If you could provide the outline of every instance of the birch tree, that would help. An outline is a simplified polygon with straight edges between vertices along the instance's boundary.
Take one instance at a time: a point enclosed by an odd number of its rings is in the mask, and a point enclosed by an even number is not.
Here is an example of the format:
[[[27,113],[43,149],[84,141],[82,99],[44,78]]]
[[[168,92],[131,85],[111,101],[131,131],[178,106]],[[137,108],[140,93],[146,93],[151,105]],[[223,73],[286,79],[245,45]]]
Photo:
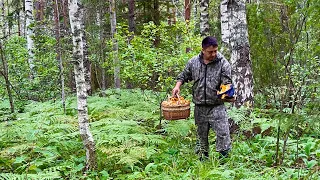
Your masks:
[[[209,0],[201,0],[200,3],[200,32],[202,36],[208,36],[209,34],[209,15],[208,11],[209,7]]]
[[[96,168],[96,164],[95,145],[94,140],[89,128],[88,116],[87,101],[87,91],[85,82],[84,67],[84,60],[85,56],[84,52],[86,47],[83,41],[84,32],[82,23],[83,19],[83,7],[80,0],[69,0],[69,16],[71,28],[73,43],[74,68],[76,85],[77,93],[78,116],[80,135],[84,144],[86,152],[86,165],[85,170],[93,169]]]
[[[231,58],[230,58],[232,69],[232,77],[236,90],[237,99],[234,106],[239,107],[245,104],[249,106],[253,106],[253,78],[252,71],[251,67],[252,65],[250,57],[250,49],[248,37],[248,32],[246,16],[246,11],[245,0],[222,0],[220,5],[221,17],[221,21],[222,41],[227,44],[231,50]]]
[[[83,37],[82,38],[84,39],[82,39],[84,47],[84,70],[85,82],[86,86],[87,94],[91,96],[92,95],[91,80],[91,63],[89,59],[88,46],[86,35],[87,34],[83,33]],[[82,29],[84,29],[84,23],[82,23]]]
[[[8,25],[6,17],[6,10],[5,1],[3,0],[1,0],[0,4],[1,8],[1,21],[0,21],[3,34],[2,34],[5,39],[6,37],[6,35],[10,33],[7,33],[8,27]]]
[[[34,34],[34,33],[30,25],[32,24],[34,19],[33,16],[33,0],[25,0],[25,10],[26,26],[27,30],[26,32],[27,46],[29,57],[28,56],[28,61],[30,72],[30,78],[33,79],[35,75],[34,66],[34,61],[33,63],[34,55],[33,50],[34,46],[34,42],[32,38],[32,37]]]
[[[114,84],[116,89],[120,89],[120,65],[118,57],[118,43],[115,37],[117,31],[116,30],[116,26],[117,20],[116,22],[115,0],[109,0],[110,16],[111,31],[113,46],[113,50],[114,74]]]

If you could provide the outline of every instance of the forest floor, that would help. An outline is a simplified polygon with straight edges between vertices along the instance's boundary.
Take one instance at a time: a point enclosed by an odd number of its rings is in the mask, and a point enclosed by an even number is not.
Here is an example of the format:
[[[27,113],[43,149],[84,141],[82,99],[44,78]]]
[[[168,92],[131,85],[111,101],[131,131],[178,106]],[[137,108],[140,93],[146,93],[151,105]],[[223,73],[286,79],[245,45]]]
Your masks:
[[[271,111],[258,109],[250,110],[244,108],[236,109],[228,106],[228,113],[236,125],[232,126],[232,142],[233,148],[228,159],[218,159],[219,154],[215,150],[215,134],[211,130],[209,139],[210,147],[209,159],[203,162],[199,161],[199,157],[194,153],[196,139],[193,112],[189,119],[174,121],[160,120],[160,110],[159,105],[165,94],[161,94],[150,91],[132,90],[123,90],[118,94],[112,90],[107,90],[107,97],[92,96],[88,98],[88,111],[90,123],[90,128],[96,144],[97,170],[82,173],[85,165],[85,153],[79,133],[78,127],[76,97],[71,97],[67,99],[65,115],[60,102],[52,100],[45,102],[31,102],[19,109],[20,113],[9,114],[8,101],[3,101],[0,106],[0,179],[160,179],[173,179],[273,179],[320,179],[320,155],[319,124],[304,130],[303,134],[296,137],[289,131],[282,130],[279,136],[279,153],[281,165],[275,165],[276,158],[278,116],[273,116]]]

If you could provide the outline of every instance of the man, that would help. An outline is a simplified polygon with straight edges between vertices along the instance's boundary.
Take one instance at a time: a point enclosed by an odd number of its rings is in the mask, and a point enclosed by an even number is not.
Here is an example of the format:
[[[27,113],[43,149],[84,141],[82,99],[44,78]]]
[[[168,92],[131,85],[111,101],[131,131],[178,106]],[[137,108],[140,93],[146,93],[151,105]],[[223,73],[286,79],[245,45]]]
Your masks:
[[[201,160],[207,159],[209,156],[209,151],[208,134],[211,127],[216,132],[216,151],[220,152],[221,157],[226,157],[231,147],[228,119],[223,100],[218,97],[217,93],[220,89],[220,85],[232,84],[231,75],[231,67],[229,63],[219,51],[218,53],[218,46],[216,38],[210,36],[203,39],[202,44],[202,50],[200,54],[190,59],[185,68],[178,76],[176,85],[172,91],[172,95],[175,96],[179,95],[181,85],[186,82],[194,81],[193,88],[193,101],[195,105],[194,115],[195,119],[195,123],[197,126],[198,146],[195,152],[199,154]]]

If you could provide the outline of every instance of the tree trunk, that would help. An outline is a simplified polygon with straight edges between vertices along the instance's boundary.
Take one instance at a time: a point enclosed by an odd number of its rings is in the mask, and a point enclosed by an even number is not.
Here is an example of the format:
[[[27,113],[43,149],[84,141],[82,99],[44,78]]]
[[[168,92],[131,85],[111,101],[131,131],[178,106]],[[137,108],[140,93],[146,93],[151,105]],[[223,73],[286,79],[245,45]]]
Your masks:
[[[68,31],[68,19],[69,19],[67,11],[68,7],[68,1],[66,0],[62,0],[62,12],[64,25],[63,29],[66,31]]]
[[[185,21],[188,21],[186,22],[190,21],[191,9],[191,3],[190,5],[191,1],[189,0],[185,0],[184,9],[185,7]]]
[[[195,32],[198,32],[198,28],[200,27],[198,13],[198,4],[199,6],[198,1],[200,0],[194,0],[193,3],[193,17],[195,18],[193,18],[195,22],[195,29],[194,27]]]
[[[88,49],[87,38],[86,40],[86,35],[84,32],[83,36],[84,52],[84,68],[85,81],[87,93],[90,97],[92,95],[91,80],[91,63],[89,59]],[[82,29],[84,29],[84,24],[83,27]]]
[[[129,14],[128,18],[129,28],[129,32],[130,32],[134,33],[135,31],[135,17],[134,13],[135,5],[135,0],[129,0],[128,4]],[[130,37],[130,39],[134,38],[132,37],[134,36]]]
[[[114,82],[115,88],[119,90],[120,88],[120,65],[118,57],[118,43],[116,38],[115,37],[116,32],[117,34],[116,27],[116,22],[115,0],[109,0],[110,4],[110,17],[111,31],[113,46],[113,50],[114,68]]]
[[[44,19],[44,4],[43,0],[39,0],[35,1],[36,19],[38,21],[43,21]]]
[[[61,96],[62,104],[64,111],[65,114],[66,112],[65,99],[64,76],[64,70],[61,53],[60,38],[60,23],[59,19],[60,17],[58,0],[55,0],[54,3],[54,10],[55,28],[56,46],[56,54],[57,52],[56,58],[58,63],[59,69],[60,78],[61,90]]]
[[[33,79],[35,75],[34,66],[34,61],[33,63],[34,55],[33,50],[34,46],[34,42],[32,38],[33,34],[33,30],[30,26],[33,22],[33,0],[25,0],[25,10],[26,26],[27,30],[26,33],[27,43],[28,55],[29,53],[28,61],[30,72],[30,79]]]
[[[26,35],[25,31],[26,33],[25,28],[26,24],[24,23],[26,23],[25,14],[24,9],[25,11],[25,4],[23,1],[22,5],[23,3],[23,7],[20,7],[18,13],[18,20],[17,18],[18,24],[18,35],[20,36],[24,36]]]
[[[155,24],[157,27],[160,26],[160,17],[159,4],[159,0],[154,0],[153,9],[154,9],[153,12],[153,20]],[[160,37],[158,33],[156,33],[156,36],[154,42],[155,47],[158,47],[160,43]]]
[[[20,10],[17,12],[18,14],[17,24],[18,36],[21,36],[21,19],[20,21],[21,17],[20,18],[21,15]]]
[[[7,15],[5,14],[6,10],[5,1],[3,0],[1,0],[0,4],[1,6],[1,21],[0,21],[3,34],[2,33],[3,37],[6,37],[7,33],[8,35],[7,31],[8,27],[7,26],[8,24],[6,19]]]
[[[86,165],[85,170],[94,169],[96,168],[96,164],[95,145],[94,140],[89,128],[88,116],[87,101],[87,94],[85,80],[84,56],[85,56],[84,52],[85,45],[83,41],[84,31],[82,23],[83,19],[83,11],[81,2],[78,0],[69,0],[69,15],[71,28],[73,36],[74,66],[75,77],[77,93],[78,109],[78,115],[80,135],[84,144],[86,152]]]
[[[104,66],[105,58],[105,52],[104,54],[105,45],[104,40],[105,42],[105,38],[103,26],[104,22],[104,18],[103,13],[104,15],[104,10],[103,10],[100,5],[99,11],[97,14],[97,24],[99,28],[99,32],[100,48],[100,59],[99,64],[100,62],[101,66],[96,66],[95,70],[98,71],[98,69],[101,69],[101,87],[100,87],[102,91],[102,96],[104,97],[107,95],[105,94],[106,88],[106,81],[105,72],[106,70]],[[98,82],[99,86],[100,85],[98,75],[97,71],[96,73],[96,78]],[[102,68],[97,68],[100,67]]]
[[[209,5],[209,0],[201,0],[200,5],[200,30],[201,36],[208,36],[209,34],[209,15],[208,11]]]
[[[235,86],[236,92],[236,102],[233,104],[237,107],[244,105],[251,107],[253,106],[253,76],[251,66],[252,66],[250,56],[250,49],[248,37],[248,31],[246,17],[246,9],[244,0],[234,1],[236,0],[222,0],[220,8],[221,8],[221,19],[222,37],[222,41],[228,44],[232,52],[231,56],[232,76],[233,82]]]
[[[14,106],[13,99],[11,91],[9,79],[8,74],[8,66],[4,52],[2,46],[2,42],[0,42],[0,51],[3,68],[3,72],[0,73],[3,75],[3,76],[5,80],[7,92],[8,94],[10,105],[11,114],[12,113],[14,113]]]

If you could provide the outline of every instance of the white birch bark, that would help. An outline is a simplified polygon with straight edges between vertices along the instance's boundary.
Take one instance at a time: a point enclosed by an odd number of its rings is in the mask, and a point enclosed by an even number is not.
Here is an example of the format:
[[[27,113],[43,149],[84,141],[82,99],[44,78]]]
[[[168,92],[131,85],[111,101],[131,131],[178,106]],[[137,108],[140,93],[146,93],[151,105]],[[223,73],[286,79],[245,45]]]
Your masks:
[[[2,33],[2,37],[6,37],[8,28],[7,25],[8,25],[7,21],[5,17],[6,17],[5,10],[6,12],[5,4],[4,0],[1,0],[0,4],[1,8],[1,17],[0,21],[3,35]]]
[[[17,26],[18,30],[19,36],[25,36],[26,34],[26,30],[25,26],[26,28],[25,22],[26,24],[25,19],[25,13],[22,8],[19,10],[18,28]]]
[[[195,23],[195,31],[197,31],[200,26],[199,21],[200,23],[198,15],[198,8],[199,10],[198,6],[199,6],[198,0],[193,0],[193,10],[192,14],[193,12],[192,16],[193,14],[193,19]]]
[[[113,50],[114,74],[114,80],[115,88],[119,90],[120,88],[120,65],[118,57],[118,43],[115,37],[116,33],[117,33],[116,28],[116,22],[117,24],[116,17],[115,4],[115,0],[109,0],[110,6],[110,17],[111,31],[113,46]]]
[[[32,38],[32,37],[34,34],[33,30],[30,26],[33,22],[34,21],[33,12],[33,0],[25,0],[25,9],[26,27],[27,31],[26,29],[27,46],[29,57],[28,56],[28,61],[30,72],[30,78],[33,79],[35,75],[34,66],[34,61],[33,63],[34,55],[33,50],[34,46],[34,42]]]
[[[203,36],[208,36],[209,34],[209,14],[208,10],[209,6],[209,0],[201,0],[200,5],[200,34]]]
[[[91,63],[89,59],[88,46],[86,37],[85,32],[83,37],[84,51],[84,70],[85,80],[86,88],[88,95],[92,95],[91,82]],[[83,28],[84,30],[84,26],[83,24]]]
[[[253,106],[253,76],[251,67],[252,65],[250,57],[250,48],[249,44],[247,22],[246,17],[246,13],[245,0],[222,0],[220,8],[221,14],[221,20],[222,42],[227,43],[232,52],[230,61],[232,68],[232,78],[235,85],[237,98],[235,104],[236,107],[239,107],[243,105]]]
[[[86,152],[86,165],[85,170],[92,169],[96,168],[95,145],[94,140],[89,128],[88,116],[87,101],[87,94],[85,81],[84,68],[84,51],[85,45],[83,42],[83,37],[84,35],[82,23],[83,19],[83,10],[81,5],[80,0],[69,0],[69,15],[72,34],[73,38],[74,64],[75,79],[76,83],[77,95],[78,111],[78,115],[79,127],[80,135],[84,144]]]

